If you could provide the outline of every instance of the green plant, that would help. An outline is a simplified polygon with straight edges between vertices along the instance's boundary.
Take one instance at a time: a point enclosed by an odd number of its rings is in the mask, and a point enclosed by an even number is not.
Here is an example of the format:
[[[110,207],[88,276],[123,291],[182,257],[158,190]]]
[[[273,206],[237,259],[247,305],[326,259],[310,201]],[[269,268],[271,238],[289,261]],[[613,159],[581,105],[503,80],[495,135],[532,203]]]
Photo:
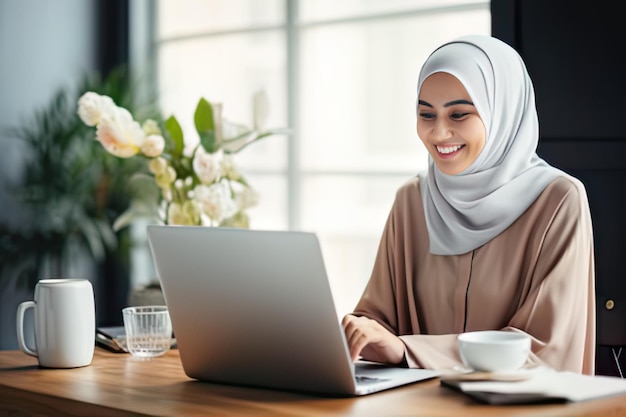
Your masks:
[[[14,279],[17,284],[32,287],[38,278],[38,272],[42,265],[47,265],[49,274],[60,276],[64,273],[69,260],[79,253],[78,248],[87,248],[89,254],[96,263],[103,261],[108,254],[127,249],[128,239],[123,232],[114,232],[111,224],[128,206],[131,200],[140,198],[143,193],[157,195],[157,188],[137,190],[127,181],[130,176],[139,171],[148,172],[146,162],[139,159],[125,160],[113,157],[93,142],[93,133],[76,117],[76,99],[86,91],[96,91],[112,96],[119,102],[159,119],[157,108],[150,104],[140,109],[125,68],[114,70],[104,81],[98,76],[86,77],[77,91],[69,88],[60,88],[50,102],[16,127],[6,128],[4,137],[22,141],[26,150],[21,183],[9,185],[9,190],[19,202],[28,221],[19,226],[0,225],[0,291]]]

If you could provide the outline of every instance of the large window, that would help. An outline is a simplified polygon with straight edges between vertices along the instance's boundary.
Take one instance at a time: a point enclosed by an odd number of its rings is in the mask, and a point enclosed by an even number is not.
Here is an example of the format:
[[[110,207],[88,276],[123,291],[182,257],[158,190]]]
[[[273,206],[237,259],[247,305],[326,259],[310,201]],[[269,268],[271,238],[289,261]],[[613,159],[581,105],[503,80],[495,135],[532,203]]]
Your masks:
[[[427,155],[415,132],[415,97],[418,71],[429,52],[443,41],[469,33],[490,34],[489,1],[453,0],[203,0],[158,0],[155,11],[158,87],[161,104],[166,116],[175,114],[187,132],[194,131],[191,116],[199,97],[223,103],[224,117],[240,121],[251,121],[251,97],[256,90],[263,89],[268,93],[271,109],[269,126],[293,128],[289,136],[271,138],[250,147],[237,156],[237,161],[261,196],[259,205],[250,213],[253,228],[315,231],[319,235],[339,316],[352,309],[369,277],[381,233],[397,188],[426,167]]]

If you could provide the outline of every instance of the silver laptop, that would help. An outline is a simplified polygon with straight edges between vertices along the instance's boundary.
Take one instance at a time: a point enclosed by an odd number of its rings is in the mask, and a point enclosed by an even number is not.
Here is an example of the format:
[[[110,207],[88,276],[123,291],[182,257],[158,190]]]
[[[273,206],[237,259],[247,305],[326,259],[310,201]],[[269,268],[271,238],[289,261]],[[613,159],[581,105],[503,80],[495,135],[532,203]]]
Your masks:
[[[303,232],[265,231],[207,227],[149,225],[148,231],[149,242],[172,322],[184,371],[191,378],[204,381],[333,395],[362,395],[435,377],[440,373],[432,370],[397,368],[369,362],[353,362],[350,358],[344,333],[337,315],[318,240],[315,234]]]

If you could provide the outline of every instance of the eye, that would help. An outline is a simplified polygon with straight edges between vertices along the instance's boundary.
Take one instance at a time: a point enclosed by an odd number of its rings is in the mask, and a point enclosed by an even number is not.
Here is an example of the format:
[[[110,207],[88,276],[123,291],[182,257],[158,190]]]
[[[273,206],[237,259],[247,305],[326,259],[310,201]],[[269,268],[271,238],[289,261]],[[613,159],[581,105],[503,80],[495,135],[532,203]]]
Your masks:
[[[459,112],[457,113],[452,113],[450,117],[454,120],[460,120],[462,119],[470,113],[468,112],[461,113]]]
[[[422,119],[429,120],[435,119],[435,115],[434,113],[424,112],[420,112],[420,114],[419,114]]]

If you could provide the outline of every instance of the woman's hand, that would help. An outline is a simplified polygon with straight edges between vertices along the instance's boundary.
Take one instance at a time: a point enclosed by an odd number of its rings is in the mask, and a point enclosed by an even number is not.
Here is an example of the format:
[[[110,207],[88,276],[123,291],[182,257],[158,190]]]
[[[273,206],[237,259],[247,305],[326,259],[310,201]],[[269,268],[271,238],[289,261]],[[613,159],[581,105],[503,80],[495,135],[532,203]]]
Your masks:
[[[393,364],[397,364],[403,361],[405,348],[404,343],[396,336],[386,329],[376,321],[365,317],[360,317],[348,314],[342,319],[342,325],[345,333],[352,360],[356,360],[361,355],[364,359],[373,361]]]

